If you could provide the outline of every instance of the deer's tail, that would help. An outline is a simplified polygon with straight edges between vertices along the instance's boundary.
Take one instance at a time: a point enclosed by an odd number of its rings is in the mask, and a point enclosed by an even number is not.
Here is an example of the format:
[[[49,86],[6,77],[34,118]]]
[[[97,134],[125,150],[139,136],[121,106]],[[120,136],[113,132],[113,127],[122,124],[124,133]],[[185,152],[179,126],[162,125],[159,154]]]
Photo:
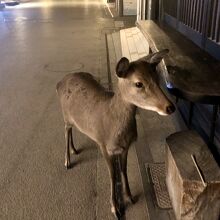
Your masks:
[[[61,81],[57,83],[56,88],[56,92],[58,96],[60,94],[60,90],[62,82]]]

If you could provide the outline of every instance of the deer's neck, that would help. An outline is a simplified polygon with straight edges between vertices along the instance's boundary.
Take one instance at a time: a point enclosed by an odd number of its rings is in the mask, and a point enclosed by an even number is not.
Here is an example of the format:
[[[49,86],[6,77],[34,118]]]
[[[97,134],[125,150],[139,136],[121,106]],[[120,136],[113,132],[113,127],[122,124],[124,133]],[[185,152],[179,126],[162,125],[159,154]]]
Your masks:
[[[124,117],[132,119],[135,117],[136,111],[136,106],[130,103],[123,99],[122,95],[121,94],[120,89],[116,88],[114,92],[114,96],[112,97],[111,104],[112,110],[119,113],[121,117]]]

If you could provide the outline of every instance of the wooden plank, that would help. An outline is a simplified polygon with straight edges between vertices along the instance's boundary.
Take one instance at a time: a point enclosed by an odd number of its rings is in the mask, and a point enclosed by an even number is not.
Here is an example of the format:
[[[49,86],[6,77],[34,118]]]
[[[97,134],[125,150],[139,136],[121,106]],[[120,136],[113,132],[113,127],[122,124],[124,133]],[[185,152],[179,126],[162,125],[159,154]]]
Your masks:
[[[142,40],[141,42],[137,34],[133,35],[133,37],[136,47],[138,54],[142,55],[143,57],[143,53],[145,55],[147,55],[147,54],[143,45],[143,44]],[[141,56],[138,57],[141,58]]]
[[[136,27],[132,28],[131,29],[132,35],[136,35],[140,30]]]
[[[146,40],[143,35],[138,28],[134,27],[135,28],[131,28],[125,29],[120,31],[121,41],[122,52],[122,56],[128,57],[130,59],[128,60],[134,61],[142,57],[146,56],[149,52],[149,46]]]
[[[139,31],[138,36],[139,38],[142,43],[145,50],[146,54],[149,54],[149,45],[146,39],[142,33],[140,32]]]
[[[178,219],[184,220],[193,219],[202,219],[217,220],[220,215],[220,202],[219,198],[220,192],[220,169],[213,157],[204,141],[199,136],[195,131],[184,131],[182,132],[178,132],[169,136],[166,140],[166,171],[167,175],[166,180],[169,193],[177,220]]]
[[[137,50],[133,37],[127,37],[127,41],[130,54],[137,53]]]
[[[125,57],[127,57],[130,61],[131,59],[130,54],[127,41],[125,32],[124,30],[120,30],[121,45],[122,51],[122,56]]]
[[[128,29],[124,29],[126,36],[127,37],[132,37],[132,32],[129,27]]]
[[[138,53],[132,53],[134,54],[130,54],[131,58],[131,61],[135,61],[139,59],[139,57]]]

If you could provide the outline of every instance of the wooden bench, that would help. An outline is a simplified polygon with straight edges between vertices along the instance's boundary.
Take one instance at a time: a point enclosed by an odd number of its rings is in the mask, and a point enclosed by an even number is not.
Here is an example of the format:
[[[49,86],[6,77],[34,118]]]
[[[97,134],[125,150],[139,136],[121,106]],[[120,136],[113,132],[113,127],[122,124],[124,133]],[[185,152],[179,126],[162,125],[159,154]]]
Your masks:
[[[207,146],[197,133],[194,131],[183,131],[185,132],[180,132],[170,135],[166,140],[166,154],[165,158],[166,168],[166,180],[169,193],[177,220],[189,220],[198,219],[218,220],[220,216],[220,169],[214,159]]]
[[[165,24],[160,24],[150,20],[146,20],[144,21],[138,21],[136,25],[142,32],[148,41],[150,48],[153,52],[167,48],[170,50],[169,55],[160,64],[158,68],[159,72],[163,75],[168,91],[178,98],[182,98],[189,101],[191,104],[189,120],[189,126],[191,122],[193,111],[193,107],[195,102],[206,104],[213,104],[213,116],[210,134],[210,142],[213,143],[214,137],[218,106],[220,103],[220,63],[181,34]]]

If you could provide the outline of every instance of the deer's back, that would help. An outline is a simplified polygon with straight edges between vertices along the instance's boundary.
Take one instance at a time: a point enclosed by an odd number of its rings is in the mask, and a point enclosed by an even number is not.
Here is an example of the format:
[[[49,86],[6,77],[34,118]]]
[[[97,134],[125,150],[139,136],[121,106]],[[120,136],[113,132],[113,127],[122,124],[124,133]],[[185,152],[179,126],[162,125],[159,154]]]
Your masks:
[[[92,96],[97,93],[101,94],[106,92],[104,87],[101,86],[90,73],[82,72],[78,72],[76,73],[72,73],[67,75],[59,82],[58,83],[56,88],[57,90],[57,92],[60,97],[65,96],[67,96],[71,94],[80,93],[77,95],[81,95],[85,96],[85,98],[91,95]],[[90,93],[86,95],[86,91],[90,91]]]
[[[97,82],[91,74],[83,72],[69,74],[62,79],[57,85],[57,92],[60,99],[65,123],[74,124],[82,131],[85,133],[91,127],[98,126],[97,123],[98,119],[100,119],[101,115],[108,107],[110,100],[114,93],[109,92]]]

